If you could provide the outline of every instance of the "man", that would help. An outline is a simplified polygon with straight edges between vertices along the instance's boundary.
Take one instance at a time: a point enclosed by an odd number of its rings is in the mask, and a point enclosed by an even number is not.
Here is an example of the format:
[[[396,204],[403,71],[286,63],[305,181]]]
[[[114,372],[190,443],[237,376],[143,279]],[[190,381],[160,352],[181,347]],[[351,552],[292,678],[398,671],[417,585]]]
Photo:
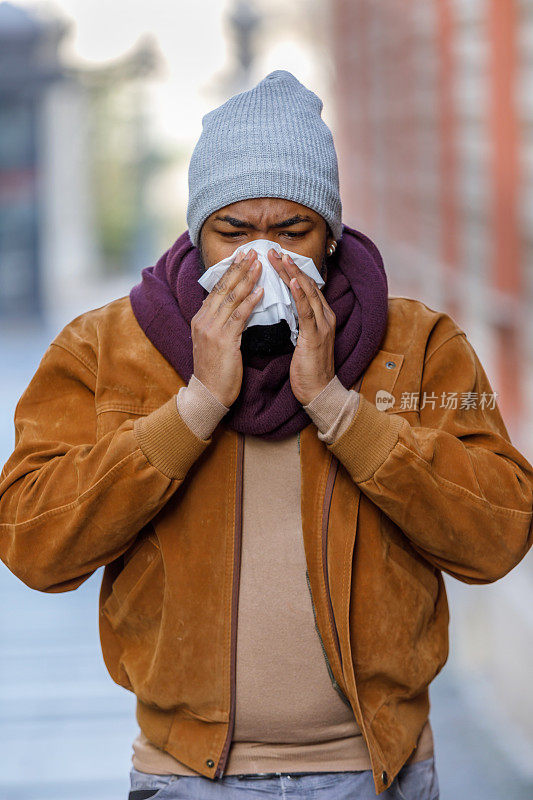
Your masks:
[[[52,342],[15,411],[16,443],[0,483],[0,553],[7,566],[29,586],[48,593],[73,590],[105,564],[100,599],[100,633],[105,662],[114,681],[135,693],[140,731],[134,743],[130,799],[283,796],[333,798],[438,798],[438,787],[429,714],[428,687],[448,658],[448,611],[442,570],[467,583],[489,583],[510,572],[531,546],[533,468],[511,444],[485,372],[465,334],[451,317],[411,298],[389,297],[382,258],[371,239],[341,223],[337,162],[331,134],[321,118],[322,102],[287,71],[277,71],[208,114],[190,163],[188,229],[127,296],[76,318]],[[271,269],[290,291],[297,310],[299,333],[294,347],[285,318],[270,326],[247,325],[264,291],[253,292],[264,269]],[[229,256],[232,263],[209,293],[197,282],[207,270]],[[325,282],[322,288],[287,256],[292,252],[312,259]],[[266,263],[252,247],[265,239],[272,244]]]

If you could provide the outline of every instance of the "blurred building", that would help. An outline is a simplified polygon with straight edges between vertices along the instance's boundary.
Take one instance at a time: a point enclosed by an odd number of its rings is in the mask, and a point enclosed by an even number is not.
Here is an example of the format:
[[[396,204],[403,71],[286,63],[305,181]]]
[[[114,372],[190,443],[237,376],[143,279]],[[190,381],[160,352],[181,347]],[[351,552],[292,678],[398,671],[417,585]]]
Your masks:
[[[533,430],[529,423],[528,403],[533,375],[533,328],[528,311],[533,302],[533,238],[531,232],[531,198],[533,191],[533,122],[530,85],[533,78],[530,43],[533,35],[533,2],[526,0],[421,1],[330,0],[335,78],[336,131],[340,155],[345,218],[376,235],[388,255],[391,293],[417,296],[450,312],[476,343],[510,432],[533,452]]]
[[[340,163],[344,221],[374,238],[384,254],[391,294],[417,297],[434,308],[448,311],[466,332],[485,367],[513,442],[533,460],[533,431],[528,400],[533,394],[533,216],[533,57],[533,0],[328,0],[330,48],[335,68],[332,83],[336,114],[335,131]],[[528,560],[495,587],[467,587],[447,580],[453,599],[453,659],[470,678],[466,690],[474,697],[485,686],[486,716],[492,719],[502,742],[513,741],[514,754],[533,771],[533,700],[529,675],[533,661],[533,563]]]
[[[0,318],[68,318],[104,300],[101,290],[106,281],[123,277],[124,287],[118,281],[114,294],[123,292],[141,268],[155,256],[157,245],[152,239],[154,228],[146,202],[147,188],[151,173],[158,165],[158,154],[149,141],[143,79],[155,71],[156,53],[152,41],[141,41],[136,49],[111,63],[89,67],[64,62],[60,55],[62,42],[70,30],[70,24],[52,15],[37,15],[8,2],[0,2]]]
[[[41,111],[43,99],[53,83],[62,79],[62,69],[57,58],[57,47],[65,31],[57,24],[41,24],[20,9],[8,3],[0,3],[0,314],[13,313],[35,313],[40,307],[40,284],[42,265],[40,246],[42,235],[40,221],[41,164],[39,142],[42,125]]]
[[[228,43],[227,64],[215,72],[205,92],[212,99],[213,105],[223,102],[231,95],[251,88],[271,71],[278,69],[290,70],[305,85],[311,86],[325,100],[323,114],[324,119],[331,124],[329,96],[329,70],[330,55],[328,38],[324,35],[328,18],[328,2],[317,2],[313,0],[293,0],[289,5],[283,0],[227,0],[223,16],[225,33]]]

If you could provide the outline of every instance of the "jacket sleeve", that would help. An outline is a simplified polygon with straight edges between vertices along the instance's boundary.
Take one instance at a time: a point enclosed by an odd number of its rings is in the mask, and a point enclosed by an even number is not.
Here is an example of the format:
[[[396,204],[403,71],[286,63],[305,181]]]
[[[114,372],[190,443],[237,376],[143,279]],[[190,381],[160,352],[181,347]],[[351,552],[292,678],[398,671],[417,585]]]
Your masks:
[[[512,445],[482,365],[463,331],[444,340],[426,359],[421,380],[419,425],[411,426],[404,417],[379,410],[363,395],[350,425],[339,438],[327,446],[346,468],[363,493],[400,528],[415,549],[432,564],[466,583],[489,583],[502,577],[522,559],[532,544],[533,468],[523,455]],[[457,406],[449,400],[454,393]]]
[[[199,439],[179,415],[175,394],[159,408],[145,416],[126,420],[118,427],[97,440],[95,398],[96,375],[91,364],[56,341],[50,345],[15,410],[15,448],[0,474],[0,557],[11,571],[30,587],[41,591],[58,592],[75,589],[98,568],[114,560],[127,550],[139,532],[159,511],[183,482],[190,467],[212,441]]]

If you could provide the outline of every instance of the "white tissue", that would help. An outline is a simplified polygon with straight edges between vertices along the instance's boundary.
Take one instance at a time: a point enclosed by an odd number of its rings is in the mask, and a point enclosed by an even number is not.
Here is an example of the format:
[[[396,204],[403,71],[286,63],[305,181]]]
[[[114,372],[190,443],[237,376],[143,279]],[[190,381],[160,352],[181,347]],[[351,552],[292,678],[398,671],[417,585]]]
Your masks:
[[[198,282],[209,292],[232,263],[239,252],[247,253],[250,249],[254,249],[262,265],[261,273],[255,286],[262,286],[264,291],[260,301],[256,304],[245,325],[245,329],[254,325],[269,325],[278,323],[282,319],[286,319],[291,331],[291,342],[295,347],[298,335],[298,315],[295,303],[290,289],[279,276],[268,257],[268,252],[272,247],[277,253],[287,253],[304,273],[315,280],[320,289],[325,283],[312,259],[282,248],[277,242],[264,239],[260,239],[245,243],[237,248],[232,255],[220,261],[206,270]]]

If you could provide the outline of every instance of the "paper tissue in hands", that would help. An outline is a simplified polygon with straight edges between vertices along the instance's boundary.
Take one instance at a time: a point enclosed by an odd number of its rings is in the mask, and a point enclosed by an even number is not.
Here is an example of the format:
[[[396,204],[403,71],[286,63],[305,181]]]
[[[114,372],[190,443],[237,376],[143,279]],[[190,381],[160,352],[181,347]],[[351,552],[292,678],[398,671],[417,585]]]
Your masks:
[[[272,247],[277,253],[287,253],[304,273],[315,280],[320,289],[325,283],[312,259],[282,248],[277,242],[264,239],[259,239],[241,245],[228,257],[220,261],[206,270],[198,282],[209,292],[230,266],[239,252],[247,253],[250,249],[254,249],[262,265],[261,274],[256,282],[256,286],[262,286],[264,291],[260,301],[255,306],[247,321],[245,328],[255,325],[274,325],[284,318],[287,322],[291,331],[291,342],[295,347],[298,335],[298,327],[297,323],[298,315],[295,303],[290,289],[279,276],[268,257],[268,252]]]

